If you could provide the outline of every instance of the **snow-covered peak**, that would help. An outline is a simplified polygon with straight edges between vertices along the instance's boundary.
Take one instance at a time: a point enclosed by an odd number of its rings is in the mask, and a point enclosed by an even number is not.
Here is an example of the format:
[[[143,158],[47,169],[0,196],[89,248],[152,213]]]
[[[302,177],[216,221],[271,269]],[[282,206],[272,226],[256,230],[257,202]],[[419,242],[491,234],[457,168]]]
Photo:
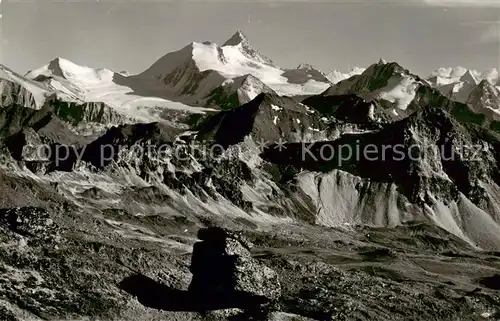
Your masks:
[[[244,34],[240,31],[238,31],[227,41],[226,41],[222,47],[225,51],[226,48],[233,48],[239,51],[247,58],[255,61],[261,63],[274,67],[277,67],[270,58],[267,57],[251,46],[248,40]]]
[[[84,69],[80,66],[66,59],[59,57],[57,57],[49,63],[48,68],[48,70],[52,72],[52,74],[58,76],[67,78],[66,77],[66,75],[74,75],[81,74],[83,70]]]
[[[58,57],[48,62],[50,63],[41,67],[30,71],[25,75],[27,78],[34,79],[41,75],[49,77],[50,76],[57,76],[65,78],[65,73],[70,74],[82,68],[74,63],[66,59]]]
[[[493,68],[489,70],[484,72],[481,76],[480,78],[486,80],[491,84],[493,85],[497,83],[499,79],[499,73],[497,69],[498,68]]]
[[[194,42],[178,51],[165,55],[144,72],[131,78],[141,81],[145,79],[159,81],[159,85],[166,87],[167,91],[173,88],[179,93],[188,92],[187,88],[193,89],[199,93],[208,92],[220,86],[226,80],[234,79],[246,75],[251,75],[280,94],[289,96],[300,95],[318,94],[325,90],[330,84],[323,73],[315,69],[310,69],[303,64],[304,70],[291,69],[283,69],[275,65],[270,59],[251,47],[246,37],[239,31],[221,47],[211,42],[198,43]],[[195,94],[191,89],[191,97]]]
[[[363,68],[355,66],[356,67],[351,68],[349,72],[349,73],[353,75],[358,74],[362,74],[366,69],[367,68]]]
[[[456,77],[461,77],[467,73],[468,72],[473,73],[471,70],[460,66],[454,68],[452,68],[449,77],[453,78]]]
[[[315,68],[311,65],[307,63],[303,63],[299,65],[296,69],[301,70],[316,70],[316,68]]]
[[[463,76],[468,70],[468,69],[461,66],[456,66],[458,67],[441,67],[435,70],[431,73],[431,77],[436,77],[434,76],[445,78],[458,78]]]
[[[459,66],[455,67],[440,68],[432,72],[432,76],[427,80],[430,84],[440,90],[442,94],[456,101],[464,103],[468,100],[474,89],[479,83],[482,83],[482,88],[485,88],[486,83],[494,85],[499,81],[499,73],[497,69],[493,68],[482,73],[475,70]],[[475,93],[476,97],[479,94]]]
[[[338,70],[334,70],[325,75],[329,80],[331,83],[335,84],[341,81],[352,77],[353,76],[362,74],[362,73],[367,69],[358,67],[354,67],[351,69],[346,73],[342,73],[342,72]]]
[[[79,65],[61,57],[57,57],[51,61],[46,65],[28,72],[25,77],[31,79],[35,79],[40,76],[52,77],[53,76],[79,81],[83,83],[98,83],[104,80],[107,81],[111,81],[115,74],[112,70],[102,68],[98,69],[94,69],[89,67]]]
[[[452,79],[458,81],[462,77],[468,73],[478,80],[483,79],[486,74],[492,70],[482,73],[474,69],[470,69],[460,66],[456,67],[442,67],[437,69],[432,72],[430,77],[439,77],[443,79]]]
[[[439,68],[435,70],[431,73],[431,77],[443,77],[447,78],[450,77],[451,69],[452,68],[439,67],[441,68]]]
[[[390,75],[399,75],[404,74],[408,72],[403,66],[396,62],[388,62],[382,59],[379,62],[371,65],[365,70],[363,71],[362,75],[369,77],[381,78],[379,77],[386,78]]]
[[[269,73],[273,68],[273,73],[280,72],[276,66],[270,64],[270,60],[251,48],[248,42],[241,32],[238,32],[220,48],[216,43],[210,42],[193,42],[180,50],[166,54],[139,76],[146,76],[150,78],[162,79],[176,70],[190,68],[197,68],[199,72],[210,70],[217,71],[227,78],[233,78],[248,74],[252,74],[260,79],[263,73]]]
[[[242,30],[238,30],[232,37],[225,42],[223,46],[235,46],[239,45],[243,43],[248,43],[248,39],[246,37],[241,31]]]

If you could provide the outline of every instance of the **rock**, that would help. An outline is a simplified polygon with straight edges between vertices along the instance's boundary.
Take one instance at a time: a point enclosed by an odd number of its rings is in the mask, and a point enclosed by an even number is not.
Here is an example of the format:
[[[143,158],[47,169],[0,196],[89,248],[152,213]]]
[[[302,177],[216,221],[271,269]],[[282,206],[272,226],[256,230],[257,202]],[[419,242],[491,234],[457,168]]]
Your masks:
[[[235,267],[233,276],[235,284],[235,290],[251,294],[256,296],[263,297],[271,301],[279,298],[281,294],[281,288],[278,276],[275,271],[256,260],[252,258],[249,250],[238,241],[233,239],[228,239],[226,242],[226,252],[230,255],[236,256]]]
[[[47,150],[47,148],[42,148],[44,147],[44,143],[40,137],[33,128],[24,128],[18,137],[24,139],[25,143],[22,147],[22,152],[21,159],[25,161],[50,161],[50,150]]]
[[[268,301],[273,301],[279,298],[281,294],[281,287],[277,273],[273,270],[252,257],[250,251],[252,243],[245,241],[239,234],[231,234],[220,228],[209,228],[198,231],[198,236],[202,241],[194,245],[191,267],[193,278],[189,290],[205,294],[210,293],[221,293],[225,294],[237,292]]]
[[[204,315],[204,319],[207,320],[213,321],[226,320],[236,317],[244,313],[244,311],[240,309],[234,308],[232,309],[224,309],[212,311],[209,312]]]
[[[294,314],[281,312],[274,312],[269,315],[268,320],[269,321],[314,321],[313,319]]]
[[[1,92],[0,101],[0,107],[7,106],[15,104],[34,109],[38,109],[37,103],[32,93],[25,88],[19,84],[9,80],[4,79],[0,79],[0,94]]]
[[[44,209],[32,207],[24,207],[18,208],[0,209],[0,226],[20,235],[31,238],[44,241],[53,241],[59,239],[59,229]]]

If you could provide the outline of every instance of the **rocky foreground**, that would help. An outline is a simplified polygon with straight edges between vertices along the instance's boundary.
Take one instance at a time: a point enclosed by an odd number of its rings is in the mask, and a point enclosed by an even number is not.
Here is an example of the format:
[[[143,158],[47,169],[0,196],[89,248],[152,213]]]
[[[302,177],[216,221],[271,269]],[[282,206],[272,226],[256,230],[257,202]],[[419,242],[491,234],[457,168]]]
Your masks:
[[[164,234],[162,241],[151,242],[150,236],[140,229],[133,235],[119,236],[103,217],[83,216],[68,205],[53,212],[27,207],[0,211],[1,274],[0,279],[0,319],[5,320],[500,320],[500,253],[477,252],[459,239],[438,228],[417,223],[394,229],[362,229],[355,231],[295,225],[271,227],[265,230],[246,226],[228,226],[228,233],[238,236],[227,243],[226,252],[237,257],[235,277],[240,296],[200,298],[187,291],[192,278],[190,270],[193,244],[198,241],[196,234],[201,226],[209,223],[181,217],[150,217],[140,220],[142,228],[163,228]],[[124,212],[109,212],[106,218],[139,224],[138,218]],[[214,263],[204,262],[209,275]]]

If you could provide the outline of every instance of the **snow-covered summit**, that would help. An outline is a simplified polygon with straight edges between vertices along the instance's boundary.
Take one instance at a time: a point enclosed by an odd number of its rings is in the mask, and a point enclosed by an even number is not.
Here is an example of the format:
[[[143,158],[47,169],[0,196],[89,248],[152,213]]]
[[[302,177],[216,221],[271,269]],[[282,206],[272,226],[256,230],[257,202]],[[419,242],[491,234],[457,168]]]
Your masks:
[[[247,37],[243,34],[241,30],[239,30],[225,42],[223,46],[235,46],[239,45],[243,43],[248,43],[248,41]]]
[[[380,57],[378,64],[379,65],[383,65],[387,64],[387,61],[385,59],[381,58]]]
[[[57,93],[57,98],[69,102],[81,103],[92,102],[102,102],[114,109],[120,114],[125,116],[129,119],[134,119],[140,121],[157,121],[160,114],[167,110],[172,110],[193,113],[203,113],[205,109],[191,107],[184,104],[166,99],[162,92],[147,82],[137,82],[126,75],[102,68],[96,69],[86,66],[82,66],[63,58],[56,58],[46,65],[28,72],[25,76],[35,83],[42,85]]]
[[[267,57],[257,50],[253,48],[245,35],[239,30],[230,38],[226,41],[222,47],[231,48],[235,48],[240,51],[243,55],[249,59],[255,60],[261,63],[271,66],[276,67],[274,63],[271,59]]]
[[[324,96],[349,95],[356,95],[368,101],[381,100],[392,103],[394,109],[394,114],[399,117],[404,114],[406,110],[415,97],[418,87],[423,84],[419,77],[410,73],[407,69],[395,62],[384,63],[380,62],[371,65],[360,74],[338,82],[321,94]]]
[[[473,69],[469,69],[461,66],[455,67],[441,67],[433,71],[428,79],[432,81],[436,82],[436,80],[441,83],[449,83],[459,81],[462,77],[466,76],[470,80],[474,78],[478,82],[485,78],[485,77],[491,70],[482,73],[478,71]]]
[[[252,47],[242,32],[238,31],[221,46],[211,42],[205,42],[201,43],[195,42],[177,51],[167,54],[162,57],[144,72],[133,77],[140,79],[155,80],[164,85],[166,92],[173,90],[177,93],[195,95],[205,94],[218,87],[227,80],[233,79],[247,75],[252,75],[271,88],[279,94],[289,96],[298,95],[317,94],[328,88],[329,82],[324,76],[312,75],[298,75],[275,65],[271,60]]]
[[[69,60],[59,57],[57,57],[44,66],[30,71],[25,76],[30,79],[36,79],[41,76],[50,77],[56,76],[69,80],[78,81],[82,83],[99,83],[103,81],[111,81],[115,75],[115,72],[104,68],[95,69],[88,67],[79,65]]]
[[[438,77],[449,78],[458,78],[462,76],[466,73],[468,69],[464,67],[460,66],[456,66],[458,67],[441,67],[435,70],[431,73],[431,77],[438,76]]]
[[[338,70],[333,70],[330,72],[326,74],[326,76],[329,80],[331,83],[335,84],[341,81],[349,78],[355,75],[359,75],[363,73],[366,69],[355,66],[355,67],[351,68],[347,73],[344,73]]]
[[[300,63],[302,64],[298,65],[296,69],[299,70],[318,70],[310,64],[306,63]]]
[[[499,79],[499,74],[497,69],[493,68],[482,73],[476,70],[459,66],[457,67],[442,67],[432,72],[431,77],[427,79],[430,84],[440,90],[441,93],[454,100],[463,103],[468,103],[470,95],[478,96],[478,90],[474,90],[476,86],[485,81],[492,85],[496,85]],[[483,92],[480,89],[479,92]]]

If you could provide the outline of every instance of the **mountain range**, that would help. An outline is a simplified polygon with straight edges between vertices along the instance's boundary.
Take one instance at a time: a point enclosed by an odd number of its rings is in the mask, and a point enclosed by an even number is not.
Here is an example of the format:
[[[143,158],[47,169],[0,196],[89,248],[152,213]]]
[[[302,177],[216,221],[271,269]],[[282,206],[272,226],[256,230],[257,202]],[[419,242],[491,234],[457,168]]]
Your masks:
[[[218,313],[165,304],[187,287],[191,272],[187,266],[198,228],[218,226],[252,241],[256,247],[251,256],[275,270],[279,283],[259,274],[251,282],[243,278],[243,287],[253,295],[270,298],[276,302],[265,307],[265,320],[497,320],[500,317],[498,279],[500,274],[500,84],[496,68],[483,73],[461,67],[438,69],[425,79],[396,63],[381,60],[365,68],[356,67],[344,74],[338,71],[322,72],[309,64],[283,69],[253,47],[239,30],[221,46],[211,42],[192,43],[177,51],[165,55],[137,75],[81,66],[60,57],[22,76],[0,65],[0,250],[5,264],[0,266],[0,318],[8,320],[53,320],[90,318],[111,320],[255,320],[260,312],[232,306]],[[155,281],[116,286],[131,273],[141,273]],[[247,278],[254,277],[248,268],[241,271]],[[246,261],[251,254],[240,254]],[[141,283],[150,284],[139,291]]]

